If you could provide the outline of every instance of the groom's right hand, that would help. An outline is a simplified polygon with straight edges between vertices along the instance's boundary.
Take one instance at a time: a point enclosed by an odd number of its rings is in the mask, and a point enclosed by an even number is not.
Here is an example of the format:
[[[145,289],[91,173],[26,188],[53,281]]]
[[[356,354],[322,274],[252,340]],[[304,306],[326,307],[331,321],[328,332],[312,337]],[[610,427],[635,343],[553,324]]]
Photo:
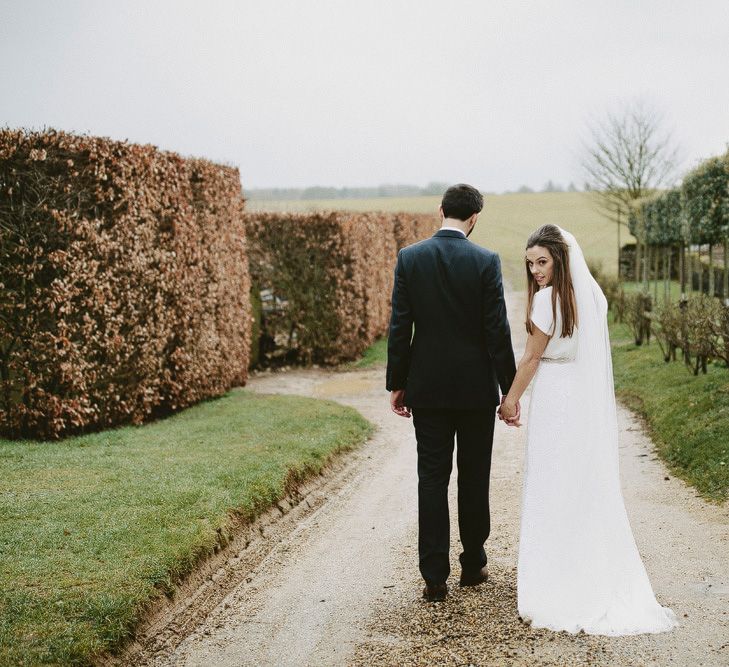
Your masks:
[[[392,411],[396,414],[402,417],[409,418],[411,417],[411,409],[404,405],[405,391],[404,389],[399,389],[391,391],[390,402]]]

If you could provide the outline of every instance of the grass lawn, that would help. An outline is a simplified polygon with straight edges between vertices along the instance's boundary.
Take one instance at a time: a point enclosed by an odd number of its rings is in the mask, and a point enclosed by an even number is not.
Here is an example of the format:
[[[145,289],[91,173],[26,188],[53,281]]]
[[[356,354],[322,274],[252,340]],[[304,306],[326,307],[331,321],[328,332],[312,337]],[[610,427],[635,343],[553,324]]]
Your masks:
[[[552,193],[486,195],[485,208],[471,237],[473,241],[497,251],[501,257],[504,274],[515,290],[523,290],[525,281],[523,262],[524,246],[529,235],[541,225],[549,223],[556,224],[573,233],[580,243],[587,258],[602,263],[605,271],[615,273],[617,264],[617,226],[599,214],[589,193],[565,193]],[[388,211],[437,212],[441,196],[423,196],[407,198],[387,198],[284,201],[261,201],[249,200],[246,205],[249,210],[276,210],[309,211],[328,209],[367,211],[379,210]],[[634,241],[624,227],[621,231],[621,243]]]
[[[658,281],[657,296],[657,300],[655,299],[656,291],[656,286],[654,281],[650,281],[648,285],[648,292],[654,299],[654,303],[662,304],[665,300],[665,294],[663,281]],[[675,302],[680,300],[681,295],[680,282],[674,280],[669,282],[669,299]],[[621,285],[626,293],[634,293],[643,291],[645,288],[644,282],[625,282]],[[691,293],[687,290],[686,294],[690,297]]]
[[[223,535],[231,513],[250,519],[280,497],[305,475],[321,470],[333,453],[361,444],[372,428],[356,411],[330,402],[294,397],[257,395],[239,389],[155,423],[72,438],[56,443],[0,440],[0,665],[88,664],[94,655],[120,643],[138,618],[146,603],[162,591],[171,591],[180,576],[189,572],[200,557],[212,551]]]
[[[636,347],[627,326],[612,323],[611,334],[616,392],[623,401],[646,419],[650,433],[660,456],[674,473],[696,488],[703,497],[709,500],[723,502],[729,493],[729,369],[715,365],[710,366],[707,374],[696,377],[689,373],[681,362],[665,363],[657,343]]]
[[[383,338],[376,341],[364,351],[362,358],[353,362],[348,366],[351,368],[367,368],[372,366],[386,364],[387,362],[387,338]]]

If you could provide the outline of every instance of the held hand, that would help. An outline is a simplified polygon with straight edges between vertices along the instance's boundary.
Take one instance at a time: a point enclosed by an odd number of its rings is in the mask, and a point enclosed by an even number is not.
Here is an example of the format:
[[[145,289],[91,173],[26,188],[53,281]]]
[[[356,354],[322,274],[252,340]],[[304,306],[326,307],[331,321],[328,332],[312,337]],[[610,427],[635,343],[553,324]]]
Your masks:
[[[521,409],[520,404],[518,401],[514,403],[505,396],[504,396],[498,411],[499,419],[504,421],[508,425],[517,427],[521,426],[520,418],[521,414]]]
[[[404,405],[405,389],[399,389],[391,391],[390,402],[392,411],[399,416],[407,418],[411,418],[411,412],[409,408]]]
[[[516,403],[516,415],[513,421],[519,423],[510,424],[520,426],[521,410],[520,402],[518,400]]]

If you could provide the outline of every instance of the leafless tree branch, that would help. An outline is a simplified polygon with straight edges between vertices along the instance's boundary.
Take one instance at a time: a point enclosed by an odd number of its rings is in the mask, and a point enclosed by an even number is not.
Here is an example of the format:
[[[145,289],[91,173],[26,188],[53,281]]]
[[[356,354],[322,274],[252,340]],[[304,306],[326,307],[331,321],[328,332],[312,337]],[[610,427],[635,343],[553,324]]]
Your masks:
[[[631,203],[657,189],[671,184],[675,177],[678,159],[678,150],[675,146],[671,133],[662,130],[660,116],[640,101],[631,102],[619,113],[608,113],[603,120],[595,123],[590,128],[590,138],[584,148],[583,170],[598,209],[607,217],[614,221],[626,224]]]

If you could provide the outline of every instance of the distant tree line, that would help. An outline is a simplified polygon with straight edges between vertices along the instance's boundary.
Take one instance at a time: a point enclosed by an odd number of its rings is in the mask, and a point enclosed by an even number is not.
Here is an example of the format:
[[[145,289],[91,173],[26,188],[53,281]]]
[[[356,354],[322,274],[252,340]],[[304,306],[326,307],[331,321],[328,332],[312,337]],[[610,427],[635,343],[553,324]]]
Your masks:
[[[303,188],[259,188],[246,190],[246,196],[251,199],[258,200],[305,200],[328,199],[365,199],[377,197],[408,197],[434,195],[441,195],[449,187],[450,183],[432,182],[424,187],[404,184],[384,184],[373,187],[335,187],[315,186]]]
[[[346,187],[338,188],[334,187],[316,186],[301,188],[258,188],[246,189],[245,194],[248,199],[261,201],[304,200],[335,199],[368,199],[378,197],[408,197],[441,195],[452,184],[443,182],[432,182],[424,187],[405,184],[384,184],[373,187]],[[549,179],[540,192],[575,192],[579,189],[571,182],[566,189]],[[514,192],[521,193],[531,193],[537,191],[524,184]]]
[[[572,181],[570,182],[566,189],[558,183],[556,183],[549,179],[539,192],[578,192],[579,190]],[[526,185],[523,185],[514,191],[520,194],[533,193],[538,191]],[[511,192],[506,190],[505,194],[509,194]],[[586,184],[585,189],[589,189]]]

